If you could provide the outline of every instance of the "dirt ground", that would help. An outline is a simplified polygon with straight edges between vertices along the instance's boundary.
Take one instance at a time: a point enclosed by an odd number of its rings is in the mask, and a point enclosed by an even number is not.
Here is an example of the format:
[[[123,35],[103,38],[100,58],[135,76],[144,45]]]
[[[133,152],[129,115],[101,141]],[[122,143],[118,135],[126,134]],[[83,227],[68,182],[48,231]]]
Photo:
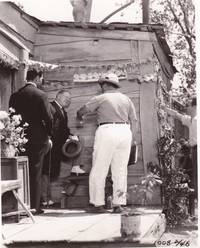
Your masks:
[[[196,218],[197,219],[188,221],[180,226],[177,227],[173,229],[166,230],[164,234],[162,236],[160,240],[156,242],[156,246],[159,247],[191,247],[198,248],[200,247],[200,243],[198,241],[199,234],[198,225],[198,219]]]

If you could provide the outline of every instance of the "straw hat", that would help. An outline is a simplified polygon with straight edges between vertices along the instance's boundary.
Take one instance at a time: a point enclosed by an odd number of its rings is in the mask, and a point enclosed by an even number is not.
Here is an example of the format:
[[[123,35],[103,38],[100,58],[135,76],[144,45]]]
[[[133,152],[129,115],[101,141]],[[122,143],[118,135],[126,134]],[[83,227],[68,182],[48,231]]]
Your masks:
[[[75,140],[71,139],[64,143],[64,144],[62,148],[62,151],[63,155],[67,157],[68,158],[72,158],[76,157],[81,153],[83,146],[82,142],[80,141],[82,140]]]
[[[98,82],[100,83],[98,84],[109,83],[113,85],[117,88],[120,88],[121,87],[119,83],[119,79],[117,75],[113,73],[108,73],[106,74],[102,77],[100,78]]]

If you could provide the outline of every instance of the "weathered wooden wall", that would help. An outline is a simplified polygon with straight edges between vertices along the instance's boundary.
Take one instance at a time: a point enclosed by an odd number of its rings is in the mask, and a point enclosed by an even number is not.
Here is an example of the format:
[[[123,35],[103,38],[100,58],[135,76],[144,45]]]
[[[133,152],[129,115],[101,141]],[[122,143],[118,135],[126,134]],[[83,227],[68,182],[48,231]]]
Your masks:
[[[14,70],[6,69],[1,66],[0,67],[0,110],[8,110],[8,101],[10,96],[12,92],[13,83],[13,79],[15,72]]]
[[[32,51],[34,42],[35,40],[35,34],[38,30],[38,26],[35,21],[22,11],[16,6],[12,3],[8,2],[0,2],[0,27],[5,28],[24,44],[27,47]]]
[[[54,99],[58,89],[66,89],[70,91],[72,96],[72,101],[70,106],[68,109],[69,125],[72,133],[79,135],[79,136],[84,137],[86,149],[85,148],[85,153],[83,157],[83,164],[85,165],[85,169],[89,172],[91,165],[91,156],[94,138],[95,131],[97,127],[95,114],[90,114],[85,118],[84,123],[84,128],[77,128],[76,114],[77,110],[84,104],[92,97],[100,93],[100,89],[99,85],[95,82],[91,83],[82,83],[82,85],[78,84],[74,84],[74,86],[68,85],[67,83],[62,85],[58,83],[53,86],[55,87],[45,87],[49,97],[49,99]],[[126,79],[121,82],[122,87],[121,91],[129,96],[133,101],[135,105],[138,118],[139,116],[139,85],[135,82],[128,82]],[[140,122],[140,118],[137,127],[137,139],[139,147],[139,154],[140,158],[138,162],[137,167],[133,168],[132,169],[142,173],[144,172],[142,160],[141,137]]]
[[[155,92],[156,82],[139,84],[133,76],[140,75],[146,75],[154,72],[153,58],[154,54],[152,44],[150,40],[155,40],[155,36],[151,33],[134,31],[94,30],[83,30],[60,27],[55,27],[43,26],[37,34],[34,49],[34,53],[35,59],[49,63],[60,63],[64,65],[63,68],[50,72],[46,72],[44,76],[45,80],[44,90],[48,93],[49,99],[53,99],[59,89],[68,89],[72,94],[72,102],[68,110],[69,120],[69,125],[73,133],[82,136],[85,141],[85,149],[82,161],[86,170],[89,171],[92,164],[92,151],[95,131],[97,127],[95,115],[91,114],[87,116],[83,128],[77,128],[75,118],[77,110],[93,96],[100,93],[100,88],[96,82],[85,82],[79,83],[73,82],[73,78],[74,74],[85,74],[97,72],[104,72],[108,69],[108,65],[114,65],[119,68],[122,64],[130,62],[136,65],[132,70],[127,77],[119,81],[122,87],[121,91],[130,97],[136,108],[136,112],[138,117],[137,132],[136,138],[137,140],[139,151],[137,164],[129,166],[128,179],[129,186],[139,183],[141,179],[147,172],[146,166],[147,162],[156,162],[156,142],[158,133],[157,129],[158,125],[157,117],[155,107]],[[129,203],[139,203],[138,197],[130,189],[129,196]],[[160,203],[159,191],[155,196],[152,203]]]
[[[29,54],[33,52],[33,45],[35,38],[35,33],[38,29],[38,25],[26,14],[15,5],[10,2],[0,2],[0,54],[3,55],[3,61],[0,68],[0,87],[1,103],[0,108],[8,111],[8,102],[11,94],[25,84],[25,77],[26,71],[24,67],[23,63],[29,59]],[[13,67],[12,63],[14,61],[19,65]]]

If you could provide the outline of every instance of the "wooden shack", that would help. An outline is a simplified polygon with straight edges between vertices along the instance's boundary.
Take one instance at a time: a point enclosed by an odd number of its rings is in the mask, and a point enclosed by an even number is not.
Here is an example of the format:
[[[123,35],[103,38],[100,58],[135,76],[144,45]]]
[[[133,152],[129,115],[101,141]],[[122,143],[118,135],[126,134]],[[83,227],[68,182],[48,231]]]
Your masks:
[[[131,190],[131,186],[140,182],[141,178],[147,174],[147,163],[151,162],[158,163],[156,142],[159,136],[159,125],[156,105],[158,81],[157,75],[159,66],[163,73],[163,79],[169,89],[170,87],[170,81],[173,77],[174,71],[170,57],[169,50],[166,51],[167,44],[163,38],[163,31],[162,26],[154,25],[142,25],[118,23],[104,24],[89,23],[85,24],[75,23],[59,23],[45,22],[40,25],[39,31],[36,34],[34,49],[34,60],[55,64],[59,64],[57,69],[45,73],[45,82],[44,89],[47,93],[50,99],[53,99],[59,89],[68,89],[72,95],[72,102],[68,110],[69,119],[69,123],[72,133],[76,134],[84,138],[85,142],[85,149],[81,163],[86,171],[89,172],[92,164],[92,150],[95,131],[97,127],[96,122],[95,114],[88,115],[85,120],[83,128],[77,127],[76,116],[76,111],[93,96],[100,93],[100,88],[97,81],[100,76],[107,71],[113,71],[120,77],[121,91],[129,96],[135,105],[138,119],[137,130],[137,141],[139,150],[138,161],[136,164],[129,167],[128,177],[129,193],[129,203],[139,203],[138,196]],[[160,202],[159,190],[154,195],[151,202],[153,204]]]
[[[66,89],[70,91],[72,95],[72,101],[68,110],[69,124],[71,132],[82,137],[85,141],[85,149],[80,162],[88,173],[92,165],[92,155],[94,136],[96,128],[97,128],[95,114],[88,115],[85,119],[83,128],[77,127],[76,116],[76,111],[93,96],[100,93],[100,89],[97,81],[102,74],[108,71],[113,71],[120,77],[121,91],[129,96],[135,105],[138,119],[136,137],[139,149],[138,160],[136,164],[129,166],[128,173],[128,203],[141,204],[141,200],[136,193],[132,190],[132,186],[140,183],[142,177],[148,174],[147,165],[149,162],[158,163],[157,152],[157,140],[160,134],[160,125],[157,114],[157,91],[161,86],[157,74],[161,75],[166,88],[170,89],[171,86],[170,81],[173,77],[176,70],[173,65],[169,48],[164,37],[164,33],[162,25],[152,25],[121,23],[100,24],[96,23],[52,22],[43,22],[35,19],[35,23],[31,27],[37,27],[33,34],[30,53],[33,60],[57,65],[56,69],[46,69],[44,75],[45,83],[42,88],[47,92],[50,100],[54,99],[56,94],[59,89]],[[52,184],[52,194],[55,201],[59,201],[62,188],[59,182]],[[160,189],[157,187],[149,204],[160,204],[161,200]],[[66,176],[69,171],[68,165],[63,164],[61,170],[61,177]],[[31,16],[25,14],[26,20]],[[30,22],[34,22],[33,17]]]

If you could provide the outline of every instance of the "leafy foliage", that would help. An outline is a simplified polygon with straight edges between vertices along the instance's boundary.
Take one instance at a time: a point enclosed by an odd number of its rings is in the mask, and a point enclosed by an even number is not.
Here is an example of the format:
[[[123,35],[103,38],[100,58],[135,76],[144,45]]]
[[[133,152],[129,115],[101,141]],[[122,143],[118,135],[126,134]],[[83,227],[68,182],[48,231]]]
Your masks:
[[[164,25],[166,37],[168,43],[172,51],[174,63],[180,73],[176,76],[176,80],[180,81],[180,85],[178,89],[178,95],[176,91],[175,97],[177,95],[184,104],[188,101],[184,99],[187,98],[194,94],[196,90],[196,69],[195,64],[196,64],[195,41],[196,40],[195,33],[195,8],[192,0],[151,0],[151,23],[161,23]]]
[[[158,166],[157,168],[161,176],[163,182],[162,189],[163,187],[164,205],[164,212],[167,219],[167,223],[169,227],[173,227],[182,222],[182,220],[187,218],[187,210],[186,205],[189,192],[189,188],[187,183],[189,180],[189,176],[185,173],[183,169],[175,165],[175,157],[178,152],[180,148],[179,142],[172,138],[172,134],[170,130],[167,130],[164,135],[158,141],[158,154],[160,162],[160,167]],[[154,172],[156,170],[154,167]]]

